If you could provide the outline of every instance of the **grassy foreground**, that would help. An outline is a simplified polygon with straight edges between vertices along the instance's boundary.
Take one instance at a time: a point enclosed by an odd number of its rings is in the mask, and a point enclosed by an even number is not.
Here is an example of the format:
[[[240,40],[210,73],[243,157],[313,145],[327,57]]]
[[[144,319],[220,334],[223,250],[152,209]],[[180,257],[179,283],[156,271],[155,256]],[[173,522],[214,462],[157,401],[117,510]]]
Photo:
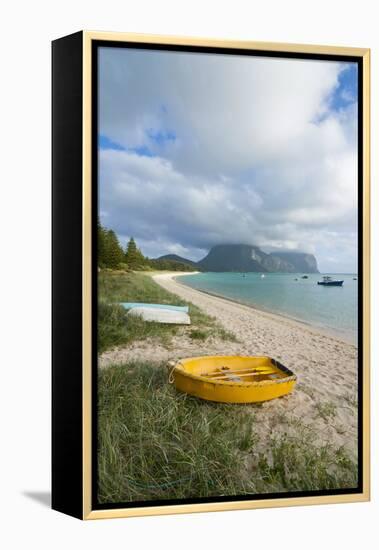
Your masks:
[[[163,499],[173,499],[313,490],[355,487],[357,483],[357,468],[342,448],[334,448],[330,445],[316,446],[317,433],[297,419],[292,420],[296,423],[296,438],[285,433],[279,437],[272,436],[265,452],[260,451],[255,418],[258,405],[239,406],[205,402],[177,392],[168,382],[167,372],[163,365],[159,367],[143,362],[135,362],[103,369],[99,374],[99,435],[98,472],[99,502],[105,503]]]
[[[225,330],[215,319],[205,314],[197,307],[168,292],[157,284],[150,276],[142,273],[127,273],[119,271],[101,271],[98,276],[98,293],[99,297],[98,312],[98,349],[99,353],[116,346],[125,345],[137,340],[142,340],[149,337],[157,339],[162,343],[168,345],[172,337],[180,331],[195,340],[205,340],[212,336],[225,340],[235,340],[234,335]],[[191,319],[191,326],[181,327],[144,321],[138,317],[127,316],[127,312],[122,307],[117,305],[118,302],[136,302],[159,303],[174,305],[188,305]]]

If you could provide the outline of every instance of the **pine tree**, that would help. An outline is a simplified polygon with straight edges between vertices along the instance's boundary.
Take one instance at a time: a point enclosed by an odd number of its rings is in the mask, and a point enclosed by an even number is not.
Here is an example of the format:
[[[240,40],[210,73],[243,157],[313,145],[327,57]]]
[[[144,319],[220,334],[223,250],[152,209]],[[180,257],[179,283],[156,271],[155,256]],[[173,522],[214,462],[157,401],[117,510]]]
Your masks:
[[[133,237],[131,237],[127,245],[125,255],[125,260],[128,265],[131,269],[137,269],[142,267],[146,264],[146,260],[142,253],[138,248]]]
[[[101,267],[108,267],[114,269],[118,268],[120,263],[124,262],[124,253],[122,248],[114,231],[104,228],[98,217],[97,224],[98,248],[98,265]]]
[[[106,240],[105,238],[106,244],[106,266],[113,268],[117,268],[124,260],[124,254],[117,237],[113,230],[107,230],[106,233]]]
[[[137,246],[133,237],[131,237],[127,245],[125,253],[119,242],[117,236],[113,230],[102,227],[99,217],[97,220],[98,256],[98,263],[99,267],[108,267],[114,269],[121,268],[120,264],[125,264],[132,269],[141,269],[146,268],[149,264],[149,260],[143,256],[142,252]]]

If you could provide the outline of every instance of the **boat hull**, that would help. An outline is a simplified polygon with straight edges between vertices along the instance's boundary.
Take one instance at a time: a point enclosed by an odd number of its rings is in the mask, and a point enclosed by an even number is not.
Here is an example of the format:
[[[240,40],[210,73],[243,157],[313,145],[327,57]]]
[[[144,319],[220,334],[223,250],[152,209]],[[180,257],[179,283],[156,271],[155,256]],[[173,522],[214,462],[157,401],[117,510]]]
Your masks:
[[[155,309],[171,310],[176,311],[187,313],[189,312],[189,306],[179,306],[164,304],[146,303],[124,302],[120,302],[119,305],[121,305],[124,309],[129,310],[137,307],[141,307]]]
[[[317,284],[323,286],[342,286],[344,281],[343,280],[341,281],[332,281],[326,282],[322,281],[318,281]]]
[[[173,383],[178,390],[199,398],[210,401],[226,403],[253,403],[271,400],[286,395],[292,391],[296,383],[296,376],[288,369],[269,357],[221,356],[211,356],[209,357],[198,357],[184,359],[176,363],[171,375]],[[239,373],[232,379],[211,379],[212,374],[217,378],[223,375],[217,374],[225,364],[234,373]],[[252,368],[263,374],[252,375],[250,380],[245,381],[249,375],[240,373],[249,373]],[[266,373],[271,373],[268,379]]]
[[[132,317],[135,316],[139,317],[145,321],[149,322],[153,322],[165,324],[171,324],[190,325],[191,323],[190,316],[186,313],[182,311],[173,310],[160,308],[140,307],[134,307],[129,310],[127,315]]]

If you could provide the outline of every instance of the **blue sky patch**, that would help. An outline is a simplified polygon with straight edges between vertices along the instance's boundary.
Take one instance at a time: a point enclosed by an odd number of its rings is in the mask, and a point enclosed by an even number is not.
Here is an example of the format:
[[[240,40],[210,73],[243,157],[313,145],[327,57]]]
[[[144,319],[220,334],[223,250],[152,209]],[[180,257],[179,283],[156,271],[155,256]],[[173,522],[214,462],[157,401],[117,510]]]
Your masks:
[[[145,145],[138,146],[133,148],[127,148],[112,140],[104,135],[99,135],[98,145],[101,150],[129,151],[134,153],[140,156],[151,157],[155,156],[153,152]]]
[[[358,67],[357,63],[348,63],[346,68],[341,71],[338,76],[338,85],[332,94],[330,106],[332,110],[338,111],[338,110],[346,108],[349,104],[357,102],[358,92]]]
[[[99,135],[98,141],[98,145],[100,149],[105,150],[111,150],[124,151],[127,149],[126,148],[116,142],[112,141],[111,139],[104,135]]]
[[[153,157],[155,156],[152,152],[146,145],[142,145],[134,148],[131,148],[130,151],[135,152],[137,155],[142,156],[149,157]]]
[[[164,145],[167,143],[171,142],[175,142],[176,138],[176,134],[173,131],[169,130],[165,131],[157,130],[150,128],[146,131],[146,134],[150,140],[160,146]]]

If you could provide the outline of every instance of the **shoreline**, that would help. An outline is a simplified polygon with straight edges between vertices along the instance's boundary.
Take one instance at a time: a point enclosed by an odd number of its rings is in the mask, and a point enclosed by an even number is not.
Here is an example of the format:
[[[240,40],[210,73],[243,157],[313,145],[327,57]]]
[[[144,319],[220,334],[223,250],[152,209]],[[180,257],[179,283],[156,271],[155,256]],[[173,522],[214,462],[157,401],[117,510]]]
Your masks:
[[[251,304],[232,298],[208,291],[198,289],[177,280],[176,279],[184,276],[200,274],[202,272],[196,271],[198,272],[173,272],[161,273],[151,276],[159,285],[158,278],[169,279],[179,285],[204,295],[229,302],[236,305],[247,308],[259,314],[278,320],[282,320],[293,323],[301,329],[307,330],[318,335],[333,339],[344,344],[350,345],[357,349],[357,344],[353,339],[347,338],[343,338],[339,332],[332,329],[325,328],[317,326],[308,321],[302,320],[280,312],[276,312]]]
[[[219,297],[215,297],[176,281],[174,278],[180,274],[159,274],[153,278],[157,283],[168,291],[200,308],[203,312],[215,318],[227,330],[236,336],[237,342],[209,340],[202,344],[196,343],[189,344],[183,334],[174,340],[172,348],[168,351],[154,347],[154,356],[176,358],[210,355],[268,356],[279,361],[297,375],[297,383],[292,393],[280,399],[263,403],[260,411],[255,413],[260,425],[259,432],[263,448],[269,448],[271,435],[278,435],[282,429],[287,433],[297,434],[297,430],[292,423],[303,422],[305,428],[314,430],[316,445],[328,442],[333,443],[336,447],[344,446],[355,461],[357,454],[358,350],[352,343],[348,343],[300,322]],[[146,348],[140,350],[141,356],[147,352]]]
[[[202,313],[214,319],[218,325],[235,338],[222,337],[219,332],[202,339],[192,336],[199,332],[194,314],[191,326],[179,326],[167,342],[151,337],[142,337],[130,344],[110,349],[102,353],[99,359],[99,368],[125,365],[140,361],[161,368],[169,361],[177,361],[186,357],[213,355],[252,356],[268,356],[277,360],[290,369],[298,379],[293,392],[281,398],[265,402],[253,408],[255,432],[259,438],[256,450],[269,456],[273,438],[282,437],[299,437],[299,433],[305,436],[311,432],[315,448],[332,444],[335,449],[343,447],[353,461],[357,461],[358,409],[358,352],[354,345],[322,333],[303,323],[299,322],[205,293],[178,282],[175,278],[189,273],[173,272],[150,274],[156,283],[168,292],[200,309]]]
[[[151,369],[161,369],[164,380],[168,361],[177,362],[187,357],[212,356],[266,356],[277,360],[291,370],[297,377],[297,382],[292,392],[280,398],[259,403],[247,404],[245,410],[251,414],[251,426],[254,442],[248,465],[254,464],[255,457],[262,456],[272,465],[275,458],[273,449],[294,449],[297,444],[311,449],[312,456],[323,456],[324,450],[328,451],[328,456],[334,460],[337,469],[344,474],[338,461],[343,458],[354,473],[359,455],[358,437],[359,417],[359,388],[358,349],[354,346],[320,332],[305,324],[199,291],[177,281],[185,272],[154,272],[153,281],[174,297],[169,303],[175,303],[175,297],[184,300],[190,304],[191,325],[177,326],[174,331],[167,330],[168,338],[162,339],[153,334],[147,337],[142,329],[140,336],[129,343],[108,349],[100,354],[98,362],[99,369],[116,368],[118,373],[147,366]],[[206,318],[205,324],[199,323],[199,317],[202,313]]]

